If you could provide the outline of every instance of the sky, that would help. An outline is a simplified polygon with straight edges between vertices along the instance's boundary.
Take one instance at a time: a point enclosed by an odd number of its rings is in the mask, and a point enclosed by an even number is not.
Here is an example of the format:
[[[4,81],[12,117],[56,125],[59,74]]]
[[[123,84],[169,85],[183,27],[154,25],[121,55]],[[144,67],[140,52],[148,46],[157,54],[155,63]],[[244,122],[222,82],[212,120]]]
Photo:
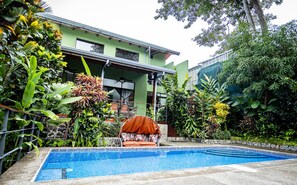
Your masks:
[[[180,52],[179,56],[173,55],[167,59],[166,63],[174,61],[175,65],[188,59],[189,63],[189,68],[196,66],[197,64],[206,60],[212,57],[218,47],[201,47],[191,40],[199,34],[202,28],[206,28],[207,24],[202,21],[198,21],[188,29],[184,29],[185,23],[179,22],[174,18],[170,17],[166,21],[162,19],[155,20],[153,17],[157,15],[155,11],[162,5],[157,3],[157,0],[72,0],[45,0],[51,7],[54,15],[75,21],[112,32],[150,43]],[[278,18],[271,23],[275,24],[283,24],[297,18],[295,11],[297,0],[284,0],[283,4],[278,6],[273,6],[267,11],[264,13],[274,13]]]

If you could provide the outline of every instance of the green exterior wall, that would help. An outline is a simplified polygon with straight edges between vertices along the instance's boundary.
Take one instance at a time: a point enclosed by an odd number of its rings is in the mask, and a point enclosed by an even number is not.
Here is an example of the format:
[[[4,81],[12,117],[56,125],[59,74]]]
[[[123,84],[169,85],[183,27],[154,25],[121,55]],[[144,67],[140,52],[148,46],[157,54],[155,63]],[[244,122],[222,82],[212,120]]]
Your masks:
[[[183,83],[187,77],[188,73],[188,62],[187,60],[175,66],[173,62],[170,63],[165,66],[164,67],[172,69],[175,69],[177,71],[178,77],[178,83],[180,87],[181,87]],[[161,86],[157,86],[157,92],[160,93],[165,93],[163,88]],[[148,85],[147,87],[147,91],[150,92],[154,91],[153,90],[153,86],[152,85]]]
[[[71,28],[63,26],[60,26],[60,30],[63,34],[62,43],[63,46],[74,47],[75,49],[76,44],[76,40],[77,38],[88,41],[97,43],[105,45],[104,46],[104,52],[103,54],[110,56],[115,57],[116,49],[117,48],[118,48],[134,52],[139,53],[139,62],[141,63],[145,63],[158,66],[164,66],[165,64],[165,54],[157,54],[151,59],[149,59],[148,54],[144,48],[138,48],[140,47],[133,45],[128,44],[130,43],[121,42],[111,39],[106,38],[101,36],[97,36],[94,34],[80,30],[74,30]]]
[[[170,69],[174,69],[174,62],[171,62],[167,64],[163,67],[165,67]]]
[[[178,83],[180,87],[181,87],[186,78],[187,78],[188,74],[188,62],[187,60],[175,66],[173,67],[175,67],[178,74]]]

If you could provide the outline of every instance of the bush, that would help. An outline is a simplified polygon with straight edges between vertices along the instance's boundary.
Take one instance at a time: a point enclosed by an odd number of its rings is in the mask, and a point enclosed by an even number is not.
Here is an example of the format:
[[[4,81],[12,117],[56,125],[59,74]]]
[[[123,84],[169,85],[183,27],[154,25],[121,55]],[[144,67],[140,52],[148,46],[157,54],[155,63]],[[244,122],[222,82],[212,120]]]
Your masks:
[[[226,140],[231,139],[231,133],[228,131],[223,131],[219,130],[217,131],[214,133],[213,133],[212,137],[213,135],[213,139]]]
[[[73,104],[72,112],[69,114],[72,118],[72,122],[71,130],[73,135],[73,139],[72,146],[84,146],[91,147],[100,145],[99,140],[104,137],[104,133],[106,129],[104,122],[111,114],[110,105],[107,101],[107,93],[102,88],[102,80],[98,77],[88,76],[83,74],[79,74],[76,78],[76,83],[77,87],[71,92],[75,96],[82,96],[82,99],[78,101]]]

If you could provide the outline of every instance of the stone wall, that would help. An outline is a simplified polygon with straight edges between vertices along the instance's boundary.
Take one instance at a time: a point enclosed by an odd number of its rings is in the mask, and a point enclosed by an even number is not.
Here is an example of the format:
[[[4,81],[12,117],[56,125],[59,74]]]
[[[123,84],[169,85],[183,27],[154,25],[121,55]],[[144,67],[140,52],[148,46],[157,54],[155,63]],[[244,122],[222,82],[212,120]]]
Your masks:
[[[158,124],[160,128],[161,134],[160,142],[168,141],[167,140],[168,126],[167,124]]]
[[[46,140],[59,139],[63,139],[65,136],[66,129],[67,125],[67,123],[63,123],[57,126],[55,125],[46,124],[44,131],[43,129],[43,134],[47,135],[46,136]]]
[[[267,143],[251,142],[247,141],[243,141],[225,140],[212,140],[214,139],[194,140],[193,138],[192,142],[197,142],[205,144],[235,144],[251,146],[265,148],[270,149],[281,150],[297,152],[297,146],[279,145]],[[180,137],[168,137],[168,140],[166,141],[173,142],[182,142],[189,141],[188,138]]]
[[[109,147],[119,147],[121,146],[120,141],[118,137],[106,137],[105,136],[104,141],[100,141],[101,143],[101,145]]]

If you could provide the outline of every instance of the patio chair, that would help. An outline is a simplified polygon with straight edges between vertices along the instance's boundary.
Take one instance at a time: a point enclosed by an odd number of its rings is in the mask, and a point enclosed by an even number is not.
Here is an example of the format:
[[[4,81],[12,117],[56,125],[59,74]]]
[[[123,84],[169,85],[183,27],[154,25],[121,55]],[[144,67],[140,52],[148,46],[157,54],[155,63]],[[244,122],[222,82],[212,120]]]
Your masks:
[[[159,126],[150,118],[145,116],[135,116],[125,121],[121,128],[119,135],[119,139],[122,147],[152,147],[159,146],[159,142],[161,134]]]
[[[120,111],[121,115],[125,118],[128,118],[129,116],[129,108],[127,104],[122,104],[121,107]]]
[[[118,112],[119,107],[117,102],[111,102],[111,110],[115,112],[115,113],[117,116]]]

